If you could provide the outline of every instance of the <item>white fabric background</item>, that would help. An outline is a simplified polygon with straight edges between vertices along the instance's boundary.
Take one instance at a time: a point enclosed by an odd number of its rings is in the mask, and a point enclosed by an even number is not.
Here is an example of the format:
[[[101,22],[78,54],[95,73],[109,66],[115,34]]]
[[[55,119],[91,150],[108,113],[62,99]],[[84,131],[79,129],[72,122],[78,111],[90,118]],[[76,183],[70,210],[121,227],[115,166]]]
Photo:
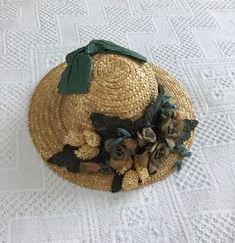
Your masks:
[[[55,243],[90,242],[155,242],[159,243],[178,242],[235,242],[235,71],[235,1],[230,0],[93,0],[0,0],[0,242],[51,242]],[[190,94],[200,122],[197,131],[197,138],[192,148],[193,156],[184,161],[183,169],[162,182],[139,190],[114,194],[84,189],[64,181],[46,167],[32,145],[27,128],[27,114],[30,97],[34,89],[42,77],[53,67],[63,61],[66,53],[87,43],[91,38],[101,38],[108,39],[135,50],[147,56],[150,61],[158,63],[173,73],[183,84]]]

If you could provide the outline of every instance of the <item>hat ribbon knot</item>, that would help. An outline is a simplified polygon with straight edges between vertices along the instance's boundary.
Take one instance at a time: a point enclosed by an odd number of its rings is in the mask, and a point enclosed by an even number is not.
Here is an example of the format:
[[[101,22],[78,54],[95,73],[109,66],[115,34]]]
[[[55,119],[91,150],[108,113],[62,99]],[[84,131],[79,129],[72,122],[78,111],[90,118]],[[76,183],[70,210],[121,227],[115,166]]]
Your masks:
[[[60,94],[81,94],[88,93],[89,89],[89,84],[91,79],[93,64],[92,60],[92,56],[97,53],[107,53],[118,54],[129,57],[136,60],[140,62],[146,62],[147,60],[145,57],[133,51],[105,40],[92,40],[87,46],[79,48],[76,50],[70,53],[66,56],[66,61],[67,65],[61,76],[59,83],[58,88]]]

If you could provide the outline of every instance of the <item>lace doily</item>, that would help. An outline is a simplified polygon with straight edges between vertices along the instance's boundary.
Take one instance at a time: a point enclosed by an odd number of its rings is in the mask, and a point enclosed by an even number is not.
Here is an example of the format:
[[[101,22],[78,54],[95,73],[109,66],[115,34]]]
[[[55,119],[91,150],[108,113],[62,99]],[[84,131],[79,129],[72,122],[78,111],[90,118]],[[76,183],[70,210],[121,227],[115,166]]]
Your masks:
[[[154,1],[150,0],[77,0],[23,1],[1,1],[0,6],[0,154],[0,242],[62,242],[175,242],[235,242],[235,98],[235,0],[207,1],[179,0]],[[111,40],[145,55],[151,62],[156,63],[167,69],[181,81],[191,97],[199,122],[191,157],[184,160],[182,170],[163,181],[135,191],[123,192],[117,194],[95,191],[78,187],[60,178],[45,166],[36,152],[29,137],[27,125],[27,115],[30,96],[39,81],[51,68],[64,61],[65,54],[85,44],[93,38]]]

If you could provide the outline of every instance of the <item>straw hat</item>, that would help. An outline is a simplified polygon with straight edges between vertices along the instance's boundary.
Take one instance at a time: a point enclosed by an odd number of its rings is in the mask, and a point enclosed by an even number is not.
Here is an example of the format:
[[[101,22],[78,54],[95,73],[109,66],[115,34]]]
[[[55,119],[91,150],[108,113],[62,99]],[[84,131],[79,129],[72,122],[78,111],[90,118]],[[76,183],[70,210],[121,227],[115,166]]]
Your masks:
[[[186,150],[191,147],[194,134],[193,130],[197,124],[189,96],[177,80],[161,68],[146,61],[144,57],[134,52],[110,42],[101,40],[97,41],[92,40],[87,46],[69,54],[66,59],[67,63],[62,63],[50,71],[39,83],[33,94],[29,109],[29,128],[33,143],[43,159],[49,167],[65,179],[84,187],[107,191],[131,190],[163,179],[180,166],[183,157],[191,154]],[[172,137],[169,133],[169,129],[174,132],[178,129]],[[86,81],[81,89],[79,85],[86,79]],[[82,65],[76,66],[82,59]],[[148,122],[153,120],[155,115],[155,122]]]

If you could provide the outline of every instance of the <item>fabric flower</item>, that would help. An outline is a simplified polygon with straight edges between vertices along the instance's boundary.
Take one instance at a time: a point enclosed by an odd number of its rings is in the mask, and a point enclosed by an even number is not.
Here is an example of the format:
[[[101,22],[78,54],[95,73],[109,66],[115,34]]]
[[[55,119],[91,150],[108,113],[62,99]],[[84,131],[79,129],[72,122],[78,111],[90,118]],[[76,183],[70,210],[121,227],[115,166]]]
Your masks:
[[[169,153],[169,149],[165,143],[156,143],[152,148],[151,150],[150,161],[159,168],[162,166],[164,160],[167,156]]]
[[[152,143],[156,142],[156,136],[154,132],[151,128],[147,127],[148,128],[143,128],[142,133],[143,139],[148,142]]]
[[[180,136],[183,130],[184,126],[183,114],[179,111],[171,110],[172,114],[171,116],[163,118],[161,130],[169,147],[172,148],[176,145],[176,141]]]
[[[137,142],[134,140],[130,138],[119,138],[115,139],[107,139],[105,143],[105,148],[108,153],[109,153],[111,158],[115,160],[124,160],[130,158],[131,156],[134,152],[137,146]]]
[[[150,161],[148,171],[149,169],[149,174],[151,175],[155,174],[156,171],[159,170],[158,166],[154,164]]]
[[[119,174],[124,174],[127,170],[131,168],[133,164],[133,161],[130,157],[129,159],[123,160],[119,160],[111,159],[109,162],[109,166],[113,169]]]
[[[141,154],[137,154],[134,156],[134,160],[135,164],[137,164],[141,166],[142,167],[147,168],[148,166],[149,156],[149,152],[147,151],[145,151]]]
[[[94,173],[99,171],[101,168],[100,164],[99,164],[95,162],[81,162],[80,164],[79,171],[85,173],[87,173],[94,172]]]
[[[156,141],[156,135],[153,130],[149,127],[145,127],[147,128],[143,128],[142,132],[143,133],[137,132],[137,138],[138,144],[141,148],[142,147],[147,143],[155,143]]]

